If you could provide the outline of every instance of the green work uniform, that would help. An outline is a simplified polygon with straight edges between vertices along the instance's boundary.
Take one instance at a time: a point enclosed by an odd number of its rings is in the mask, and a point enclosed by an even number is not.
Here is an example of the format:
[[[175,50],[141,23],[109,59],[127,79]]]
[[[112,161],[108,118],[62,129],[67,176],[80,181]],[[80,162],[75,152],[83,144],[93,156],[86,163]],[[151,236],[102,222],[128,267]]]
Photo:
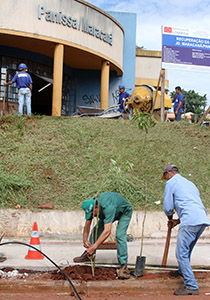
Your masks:
[[[118,220],[117,231],[116,229],[117,252],[117,256],[119,264],[124,264],[128,262],[127,243],[127,230],[132,214],[132,208],[129,202],[125,200],[121,194],[112,192],[105,192],[107,193],[102,193],[98,199],[100,212],[99,217],[97,237],[95,238],[96,225],[93,230],[93,237],[92,233],[89,240],[92,245],[95,242],[104,230],[104,224],[112,223]]]

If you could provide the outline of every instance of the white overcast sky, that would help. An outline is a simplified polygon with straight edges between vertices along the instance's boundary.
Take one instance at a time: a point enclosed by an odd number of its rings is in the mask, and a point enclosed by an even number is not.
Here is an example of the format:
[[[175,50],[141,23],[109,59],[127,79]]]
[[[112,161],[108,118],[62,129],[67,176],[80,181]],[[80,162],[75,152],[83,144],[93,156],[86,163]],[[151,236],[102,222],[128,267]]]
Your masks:
[[[148,50],[161,50],[161,25],[169,26],[187,29],[201,29],[199,30],[210,32],[210,0],[150,0],[89,0],[88,2],[100,8],[105,11],[114,11],[136,13],[137,15],[137,31],[136,42],[138,46],[143,46]],[[210,106],[210,68],[208,73],[195,72],[176,70],[168,70],[169,87],[172,92],[175,86],[179,85],[186,90],[194,90],[201,95],[207,94],[208,104]]]

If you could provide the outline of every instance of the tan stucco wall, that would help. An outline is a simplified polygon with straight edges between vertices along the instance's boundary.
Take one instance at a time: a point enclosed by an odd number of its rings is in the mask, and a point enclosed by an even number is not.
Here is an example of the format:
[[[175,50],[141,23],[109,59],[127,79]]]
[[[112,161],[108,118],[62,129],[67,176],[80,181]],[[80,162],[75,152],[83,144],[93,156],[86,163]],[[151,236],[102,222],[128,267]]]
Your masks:
[[[136,57],[136,77],[139,78],[149,78],[154,79],[158,78],[160,73],[161,67],[161,60],[160,58],[146,57]]]
[[[138,50],[137,50],[136,53],[136,78],[144,78],[157,79],[159,76],[161,68],[161,52],[159,51]]]
[[[83,1],[71,0],[35,0],[31,1],[15,0],[11,0],[5,1],[1,0],[2,3],[0,13],[0,31],[12,31],[20,33],[24,36],[24,33],[33,35],[33,39],[37,37],[37,39],[45,37],[49,40],[51,38],[54,43],[57,39],[60,44],[61,41],[72,44],[79,48],[84,49],[93,53],[97,53],[103,57],[110,58],[111,61],[122,68],[123,56],[123,41],[124,33],[122,28],[117,21],[107,14]],[[82,31],[82,18],[87,21],[89,25],[93,26],[101,31],[108,34],[112,34],[112,45],[88,33]],[[49,11],[57,13],[58,16],[65,15],[77,20],[77,29],[61,24],[55,22],[47,21],[45,18],[50,15]],[[24,44],[20,46],[24,49]]]
[[[161,51],[144,50],[138,49],[136,51],[136,74],[135,85],[147,84],[149,85],[156,86],[157,84],[160,73],[161,67],[161,59],[162,55]],[[166,73],[166,86],[168,86],[167,74],[167,70]]]

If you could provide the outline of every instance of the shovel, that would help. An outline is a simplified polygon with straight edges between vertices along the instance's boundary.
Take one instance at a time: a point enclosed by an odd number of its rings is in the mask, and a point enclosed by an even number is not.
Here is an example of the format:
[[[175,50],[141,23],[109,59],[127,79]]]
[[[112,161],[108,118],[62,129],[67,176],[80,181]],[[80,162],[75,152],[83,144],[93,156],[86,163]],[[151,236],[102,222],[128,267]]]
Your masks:
[[[165,248],[162,261],[162,266],[164,266],[165,267],[167,262],[168,252],[170,243],[171,233],[172,228],[172,224],[171,223],[169,227],[168,225],[167,237],[166,238]],[[169,220],[172,220],[173,216],[173,215],[169,217]]]

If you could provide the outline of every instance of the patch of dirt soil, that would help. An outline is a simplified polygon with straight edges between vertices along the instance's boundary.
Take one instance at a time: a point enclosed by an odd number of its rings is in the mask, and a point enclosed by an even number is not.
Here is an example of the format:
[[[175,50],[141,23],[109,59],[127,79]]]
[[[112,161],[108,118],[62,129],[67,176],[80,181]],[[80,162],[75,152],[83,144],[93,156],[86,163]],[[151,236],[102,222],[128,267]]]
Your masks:
[[[69,266],[63,269],[63,270],[68,277],[72,280],[76,280],[89,281],[87,280],[96,281],[108,281],[117,279],[116,269],[112,268],[107,268],[103,267],[99,268],[95,268],[95,274],[94,278],[92,275],[92,271],[91,266],[83,266],[77,265],[75,266]],[[63,274],[59,271],[53,271],[51,275],[51,279],[56,280],[64,280],[65,278]]]
[[[92,276],[92,271],[91,266],[77,265],[72,266],[68,266],[63,269],[64,273],[72,280],[87,281],[110,281],[118,279],[117,278],[116,268],[106,267],[95,267],[95,277]],[[18,270],[18,279],[35,280],[66,280],[65,276],[58,270],[47,272],[48,271],[43,272],[23,269]],[[163,282],[177,278],[177,274],[175,277],[173,272],[163,272],[165,271],[159,272],[145,271],[144,276],[136,278],[133,276],[131,276],[131,279],[136,280],[155,280]],[[195,272],[194,274],[196,279],[200,281],[200,282],[204,280],[210,281],[210,272]],[[9,267],[1,269],[6,273],[4,278],[10,278],[14,276],[6,276],[10,272],[15,270]],[[0,274],[0,279],[3,278]],[[182,279],[180,275],[178,278]]]

